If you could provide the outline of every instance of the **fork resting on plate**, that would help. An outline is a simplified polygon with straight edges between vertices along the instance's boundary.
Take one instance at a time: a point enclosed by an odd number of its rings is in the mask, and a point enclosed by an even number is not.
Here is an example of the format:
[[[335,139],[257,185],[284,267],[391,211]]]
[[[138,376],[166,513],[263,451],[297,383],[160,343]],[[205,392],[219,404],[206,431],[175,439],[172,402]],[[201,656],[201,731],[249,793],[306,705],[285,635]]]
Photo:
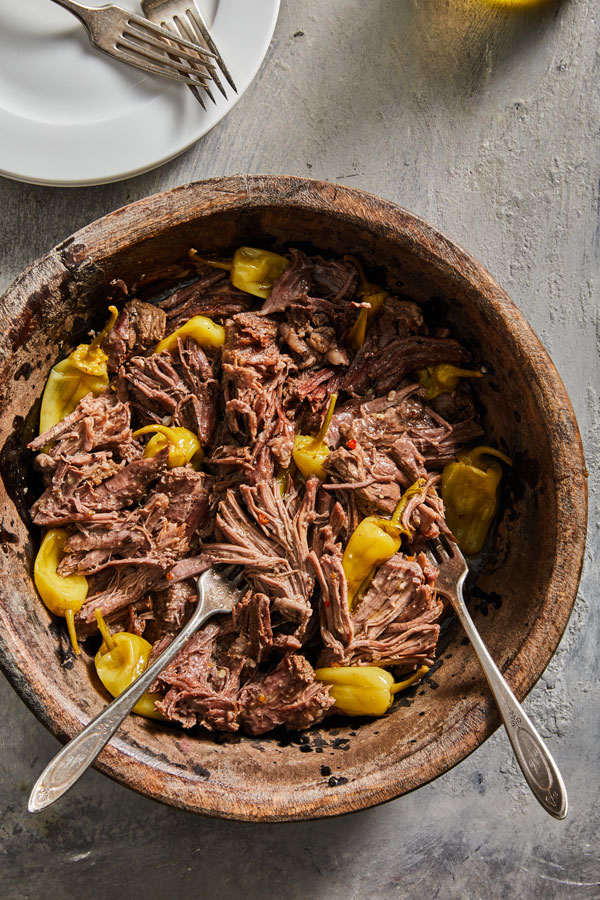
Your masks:
[[[206,67],[214,68],[215,54],[194,40],[166,30],[145,18],[131,13],[113,5],[90,7],[71,0],[52,0],[56,3],[76,15],[86,27],[92,44],[114,58],[153,74],[165,76],[194,88],[205,87],[211,77]]]
[[[192,0],[141,0],[141,6],[145,16],[151,21],[165,29],[191,41],[197,41],[213,53],[215,58],[204,64],[211,78],[224,97],[228,97],[217,71],[217,66],[225,78],[237,94],[237,88],[221,54],[218,49],[206,24],[198,5]],[[200,104],[206,109],[201,92],[196,87],[190,85],[190,89]],[[215,102],[214,96],[205,83],[204,90],[211,100]]]

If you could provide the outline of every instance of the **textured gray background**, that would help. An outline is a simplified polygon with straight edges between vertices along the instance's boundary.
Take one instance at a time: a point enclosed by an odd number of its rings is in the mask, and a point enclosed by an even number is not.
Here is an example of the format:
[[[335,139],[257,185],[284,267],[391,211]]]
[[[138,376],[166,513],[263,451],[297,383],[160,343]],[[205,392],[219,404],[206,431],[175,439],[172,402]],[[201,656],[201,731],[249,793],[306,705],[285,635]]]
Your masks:
[[[597,635],[598,460],[599,416],[598,320],[600,64],[598,15],[595,0],[566,0],[533,10],[499,11],[472,0],[284,0],[274,40],[260,74],[233,112],[203,140],[171,164],[130,181],[85,189],[48,189],[0,180],[0,292],[30,262],[82,225],[134,199],[192,180],[233,172],[289,173],[326,179],[378,193],[425,217],[480,259],[519,305],[549,350],[572,398],[585,442],[590,474],[590,535],[581,592],[568,629],[554,660],[525,703],[563,771],[570,795],[571,814],[562,824],[549,818],[527,793],[502,731],[454,770],[418,792],[379,808],[329,822],[260,826],[202,820],[136,796],[93,771],[54,809],[32,818],[25,813],[26,798],[36,774],[59,746],[0,678],[2,721],[0,736],[0,896],[6,900],[87,897],[156,900],[172,894],[184,898],[404,898],[600,898],[598,787],[599,737]]]

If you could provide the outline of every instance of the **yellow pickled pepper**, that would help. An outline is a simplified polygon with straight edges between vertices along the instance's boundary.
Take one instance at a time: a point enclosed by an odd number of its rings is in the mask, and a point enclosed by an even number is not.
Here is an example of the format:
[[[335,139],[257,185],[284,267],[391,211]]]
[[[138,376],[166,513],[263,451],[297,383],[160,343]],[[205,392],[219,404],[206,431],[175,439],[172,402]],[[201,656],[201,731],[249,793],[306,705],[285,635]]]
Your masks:
[[[488,457],[496,457],[508,465],[512,465],[510,458],[501,452],[487,446],[479,446],[469,451],[458,454],[457,461],[447,464],[444,468],[442,476],[442,498],[445,506],[446,522],[456,539],[461,550],[468,555],[475,555],[481,551],[490,526],[498,507],[498,489],[502,474],[502,469],[499,463]]]
[[[244,246],[236,250],[231,260],[213,260],[200,257],[195,250],[190,250],[190,257],[194,260],[218,268],[229,271],[231,283],[239,289],[266,300],[270,295],[275,283],[289,265],[289,261],[284,257],[273,252],[250,247]]]
[[[328,685],[330,694],[335,702],[335,707],[339,712],[352,716],[381,716],[389,709],[393,701],[394,694],[409,687],[421,679],[429,670],[427,666],[422,666],[410,677],[400,682],[395,683],[392,674],[379,666],[341,666],[316,669],[314,674],[318,680]]]
[[[57,363],[51,370],[43,393],[40,414],[40,434],[44,433],[75,410],[80,400],[90,392],[96,396],[103,392],[108,385],[107,356],[100,345],[113,326],[119,313],[115,306],[109,306],[110,317],[105,327],[89,345],[81,344],[66,358]]]
[[[167,336],[156,345],[154,352],[159,354],[166,350],[171,351],[176,348],[178,338],[192,337],[202,347],[221,347],[225,340],[225,329],[207,316],[198,315],[192,317],[179,328]]]
[[[440,364],[438,365],[416,370],[416,375],[420,384],[426,388],[425,395],[425,399],[430,400],[434,399],[444,392],[453,392],[458,385],[460,378],[478,378],[482,377],[482,373],[477,371],[464,369],[456,367],[450,364]]]
[[[202,447],[199,438],[191,431],[183,427],[171,427],[158,424],[143,427],[135,431],[132,436],[136,438],[142,435],[155,432],[155,436],[150,439],[143,452],[143,458],[154,457],[159,451],[169,445],[168,464],[169,468],[182,466],[191,461],[195,468],[201,464],[203,457]]]
[[[47,608],[53,613],[66,619],[72,646],[75,653],[80,654],[75,628],[74,616],[81,608],[87,596],[88,588],[87,578],[79,573],[61,577],[56,570],[64,556],[64,546],[69,536],[65,529],[49,529],[43,539],[34,564],[34,581],[41,598]]]
[[[152,648],[151,644],[140,636],[126,632],[111,634],[98,608],[95,612],[99,629],[104,640],[94,659],[97,674],[104,686],[113,697],[117,697],[146,670]],[[133,708],[133,712],[151,718],[164,719],[163,715],[155,708],[155,702],[163,697],[159,694],[145,692]]]
[[[331,451],[325,442],[325,438],[332,418],[338,394],[332,394],[325,419],[320,430],[316,436],[306,435],[296,435],[294,439],[294,448],[292,455],[295,464],[305,479],[316,475],[323,481],[328,477],[323,467],[323,463]]]
[[[357,351],[365,341],[367,327],[371,325],[384,301],[389,295],[387,291],[367,280],[361,263],[354,257],[350,255],[345,255],[344,259],[352,262],[358,270],[360,279],[357,295],[361,300],[370,304],[370,309],[361,308],[357,319],[348,335],[348,344]]]
[[[390,520],[377,516],[368,516],[362,520],[352,534],[345,549],[342,560],[342,565],[347,579],[349,604],[352,608],[358,596],[371,579],[377,567],[392,557],[401,547],[402,534],[411,537],[411,531],[404,526],[400,520],[406,506],[411,497],[422,491],[426,483],[426,479],[420,478],[403,493]]]

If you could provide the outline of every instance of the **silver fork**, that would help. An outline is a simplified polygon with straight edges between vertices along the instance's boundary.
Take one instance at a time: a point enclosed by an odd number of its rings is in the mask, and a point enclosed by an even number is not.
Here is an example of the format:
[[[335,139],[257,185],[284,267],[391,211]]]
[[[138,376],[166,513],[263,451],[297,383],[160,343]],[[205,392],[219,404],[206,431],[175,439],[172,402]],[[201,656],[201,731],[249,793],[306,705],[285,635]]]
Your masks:
[[[210,618],[216,614],[230,612],[241,598],[243,591],[238,588],[242,575],[230,580],[212,569],[208,569],[197,579],[198,603],[193,615],[178,635],[156,660],[117,698],[100,713],[51,760],[36,782],[29,798],[28,807],[29,812],[39,811],[54,803],[70,789],[93,762],[144,693],[160,673],[176,655],[194,633]]]
[[[72,0],[52,0],[57,4],[75,14],[85,26],[92,44],[114,58],[153,74],[161,75],[191,86],[204,86],[207,78],[198,67],[198,61],[205,65],[213,65],[214,54],[193,40],[170,33],[144,18],[112,5],[89,7]],[[174,47],[177,51],[177,57],[172,56]]]
[[[457,545],[443,534],[440,538],[429,541],[427,546],[429,554],[440,571],[435,583],[435,591],[449,600],[461,623],[477,655],[492,693],[517,760],[525,778],[534,795],[547,812],[559,820],[567,815],[568,803],[566,791],[561,775],[553,759],[531,721],[510,689],[483,642],[464,603],[462,587],[469,568]]]
[[[237,94],[237,88],[221,54],[216,46],[200,10],[194,0],[141,0],[141,6],[145,16],[150,20],[161,27],[190,41],[198,41],[210,51],[214,58],[204,64],[205,70],[226,99],[227,94],[218,74],[215,63],[233,89]],[[206,108],[201,95],[196,87],[189,88],[202,106]],[[215,98],[206,84],[203,89],[214,103]]]

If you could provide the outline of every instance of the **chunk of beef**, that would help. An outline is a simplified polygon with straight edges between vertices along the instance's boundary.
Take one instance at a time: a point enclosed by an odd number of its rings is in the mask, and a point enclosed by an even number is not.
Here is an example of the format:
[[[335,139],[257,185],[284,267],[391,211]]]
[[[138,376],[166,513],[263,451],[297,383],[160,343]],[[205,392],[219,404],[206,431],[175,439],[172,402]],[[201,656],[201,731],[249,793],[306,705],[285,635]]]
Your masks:
[[[249,591],[233,610],[233,628],[239,633],[236,639],[229,648],[229,656],[238,656],[243,659],[246,667],[251,670],[268,658],[273,645],[273,632],[270,613],[271,603],[269,598],[264,594]]]
[[[347,351],[342,341],[338,337],[335,329],[330,323],[329,317],[321,312],[313,313],[309,309],[298,307],[293,307],[279,327],[279,332],[282,340],[297,357],[298,368],[302,370],[324,365],[333,366],[348,365],[349,359]]]
[[[239,706],[237,699],[243,660],[239,659],[230,660],[226,655],[220,655],[217,644],[221,631],[221,624],[209,621],[188,643],[158,677],[156,687],[160,690],[166,690],[164,699],[156,704],[157,708],[168,718],[188,728],[198,724],[210,730],[237,731]]]
[[[204,351],[193,338],[188,337],[182,340],[178,339],[176,355],[182,377],[189,390],[188,397],[180,401],[173,415],[173,424],[186,427],[197,435],[205,448],[212,440],[217,418],[217,407],[220,390],[218,382],[214,377],[213,368]]]
[[[389,339],[375,333],[367,339],[358,352],[344,376],[341,383],[344,390],[354,395],[364,395],[370,388],[381,394],[396,388],[407,375],[417,369],[442,363],[461,364],[469,360],[469,354],[459,343],[451,339],[441,339],[416,335]]]
[[[330,453],[325,460],[323,466],[331,481],[325,488],[339,490],[354,490],[358,507],[364,515],[381,514],[392,515],[401,496],[402,488],[409,486],[406,477],[390,458],[384,454],[373,451],[366,452],[360,444],[351,450],[344,446]]]
[[[158,305],[166,312],[171,332],[194,316],[201,315],[220,320],[250,309],[255,304],[255,297],[236,288],[231,284],[228,273],[211,268],[203,271],[197,280],[176,290]]]
[[[438,621],[444,606],[436,597],[433,586],[437,573],[422,553],[414,561],[399,552],[379,568],[351,616],[354,635],[341,657],[338,648],[324,650],[319,665],[326,665],[333,661],[343,665],[362,665],[397,666],[402,671],[409,671],[420,665],[432,665],[439,632]]]
[[[220,505],[216,520],[216,530],[223,543],[203,544],[204,558],[220,563],[240,565],[244,566],[244,577],[257,593],[263,593],[271,598],[272,611],[277,613],[281,621],[294,623],[294,636],[301,640],[305,633],[312,611],[310,600],[315,579],[308,568],[308,530],[313,521],[318,480],[314,478],[309,480],[304,498],[293,515],[282,498],[277,480],[252,486],[242,485],[240,489],[247,513],[242,507],[235,493],[230,490]],[[171,574],[178,578],[179,573],[176,567]]]
[[[238,477],[253,483],[268,479],[273,475],[276,465],[288,466],[293,448],[294,433],[293,424],[288,418],[282,403],[283,386],[290,370],[291,359],[280,352],[277,342],[277,324],[269,320],[249,313],[235,316],[226,326],[226,339],[222,355],[223,388],[225,401],[225,423],[220,435],[220,444],[209,458],[210,463],[222,467],[233,467]]]
[[[195,586],[186,580],[175,584],[171,584],[165,590],[157,591],[154,596],[153,612],[158,626],[157,630],[160,635],[178,632],[188,617],[191,611],[198,600],[198,596]]]
[[[73,457],[77,454],[87,454],[100,451],[110,451],[117,460],[127,460],[139,456],[141,452],[140,445],[133,441],[130,425],[130,413],[127,404],[120,401],[111,390],[95,397],[90,393],[81,400],[74,411],[43,434],[29,443],[28,448],[36,452],[50,444],[48,452],[54,459],[68,459],[74,465]],[[90,458],[84,458],[84,465]]]
[[[83,477],[79,469],[65,462],[56,467],[51,484],[33,505],[31,512],[34,523],[41,526],[60,527],[70,523],[88,520],[97,513],[119,510],[141,500],[147,492],[149,486],[167,467],[168,447],[149,459],[138,459],[126,464],[113,475],[95,486]]]
[[[126,360],[133,355],[143,355],[153,348],[165,335],[167,317],[165,312],[157,306],[135,299],[128,302],[121,311],[112,329],[104,339],[101,346],[108,356],[108,371],[113,374],[117,372]]]
[[[290,263],[275,283],[270,295],[265,301],[260,311],[260,315],[264,316],[287,310],[294,303],[298,303],[307,297],[312,285],[313,264],[308,256],[299,250],[290,249]]]
[[[315,680],[314,671],[304,656],[292,655],[284,657],[275,670],[261,679],[245,685],[239,693],[239,718],[246,731],[255,735],[262,734],[282,724],[291,729],[304,729],[321,721],[333,705],[334,701],[325,685]]]

